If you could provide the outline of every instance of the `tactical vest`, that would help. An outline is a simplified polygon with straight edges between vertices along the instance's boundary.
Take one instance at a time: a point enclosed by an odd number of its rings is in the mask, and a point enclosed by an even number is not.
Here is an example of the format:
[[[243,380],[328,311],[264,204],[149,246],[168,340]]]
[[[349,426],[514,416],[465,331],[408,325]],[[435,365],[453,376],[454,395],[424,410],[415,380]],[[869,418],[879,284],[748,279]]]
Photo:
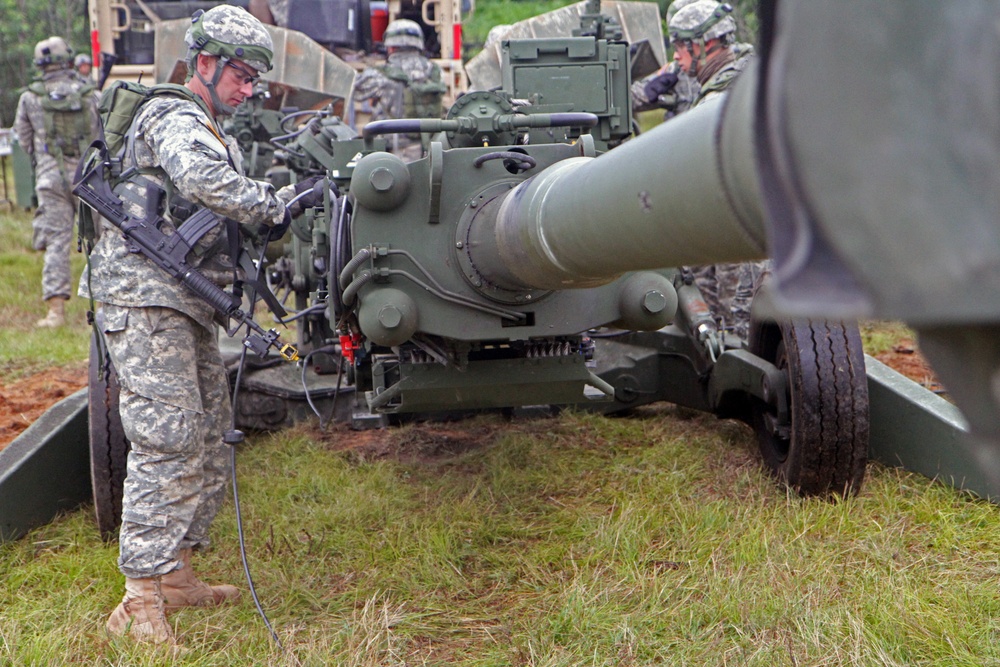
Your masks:
[[[92,84],[86,83],[75,89],[69,89],[64,92],[49,91],[43,81],[35,81],[28,86],[29,90],[38,96],[43,110],[46,136],[46,152],[60,160],[64,157],[76,158],[82,156],[89,143],[92,126],[87,97],[96,89]]]
[[[169,83],[150,86],[128,81],[117,81],[102,93],[98,106],[98,113],[101,123],[101,136],[99,140],[110,162],[110,167],[105,174],[116,194],[129,196],[121,186],[127,181],[143,182],[147,174],[156,173],[164,177],[165,200],[164,205],[169,218],[179,224],[196,210],[191,203],[175,195],[173,183],[166,174],[157,169],[149,170],[127,167],[123,164],[134,140],[134,122],[145,103],[158,96],[169,95],[193,101],[211,118],[211,114],[201,98],[184,86]],[[91,248],[98,233],[90,208],[81,204],[78,217],[80,238]],[[91,168],[103,156],[96,150],[88,153],[87,159],[81,161],[77,177]]]
[[[443,107],[443,97],[448,88],[440,81],[441,77],[440,69],[437,64],[432,63],[431,73],[426,81],[413,82],[403,69],[390,65],[385,65],[378,69],[388,78],[403,85],[403,105],[401,118],[441,118]]]

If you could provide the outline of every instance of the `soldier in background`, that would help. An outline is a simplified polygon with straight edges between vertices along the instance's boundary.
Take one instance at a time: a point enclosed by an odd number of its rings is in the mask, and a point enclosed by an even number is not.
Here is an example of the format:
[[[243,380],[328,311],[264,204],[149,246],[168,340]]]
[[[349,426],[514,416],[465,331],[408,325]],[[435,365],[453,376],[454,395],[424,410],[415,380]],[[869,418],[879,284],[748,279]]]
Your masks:
[[[249,0],[248,11],[255,17],[263,23],[283,27],[288,27],[289,13],[288,0]]]
[[[49,328],[62,326],[65,322],[65,304],[71,294],[70,253],[74,240],[74,221],[77,203],[71,191],[73,177],[81,155],[99,131],[96,96],[93,85],[81,79],[73,68],[73,52],[61,37],[51,37],[35,45],[34,62],[42,74],[28,86],[19,99],[13,128],[20,144],[30,157],[34,168],[38,206],[32,223],[33,231],[32,244],[35,249],[45,252],[42,276],[42,295],[48,306],[48,315],[36,322],[35,327]]]
[[[675,61],[671,60],[654,73],[632,83],[631,89],[633,112],[637,113],[658,108],[665,109],[664,121],[689,109],[698,96],[700,89],[697,79],[685,73]],[[697,0],[674,0],[668,7],[666,13],[666,21],[668,25],[677,11]]]
[[[74,60],[74,66],[80,77],[87,81],[91,80],[92,65],[93,65],[91,57],[87,54],[81,53],[76,56]]]
[[[442,99],[447,89],[442,81],[440,69],[423,54],[424,40],[422,29],[416,22],[406,19],[397,19],[388,25],[384,34],[384,43],[388,52],[387,64],[367,68],[356,78],[352,95],[355,101],[371,100],[373,121],[403,118],[440,118],[443,112]],[[419,160],[424,152],[421,135],[398,135],[393,135],[391,151],[407,161]]]
[[[731,15],[732,6],[712,0],[696,0],[677,10],[668,24],[669,34],[674,51],[674,60],[680,71],[695,79],[699,85],[699,93],[692,106],[697,106],[714,97],[722,95],[746,67],[753,56],[753,46],[734,42],[736,25]],[[696,282],[720,327],[724,324],[745,342],[748,336],[751,304],[754,291],[767,267],[767,262],[745,262],[736,264],[720,264],[692,268]]]
[[[232,424],[229,383],[219,349],[213,308],[145,256],[131,251],[119,228],[107,223],[91,254],[89,275],[80,282],[80,295],[102,302],[101,328],[120,383],[120,419],[130,445],[123,494],[118,566],[125,579],[125,596],[106,622],[110,633],[152,642],[175,642],[166,614],[181,608],[218,605],[238,598],[236,586],[204,584],[192,571],[192,551],[209,546],[209,529],[224,499],[231,470],[228,446],[223,443],[223,434]],[[295,194],[291,186],[276,193],[272,185],[245,177],[237,141],[224,133],[219,118],[233,114],[237,106],[253,93],[255,81],[272,67],[273,45],[267,29],[244,9],[219,4],[208,11],[196,13],[186,34],[188,81],[174,93],[152,96],[135,115],[121,159],[125,180],[114,189],[129,214],[143,218],[152,193],[158,211],[174,229],[201,207],[241,224],[219,222],[196,241],[189,261],[203,276],[222,286],[235,278],[241,227],[249,225],[276,241],[287,230],[292,214],[285,205]],[[300,205],[316,206],[316,197],[301,199]]]

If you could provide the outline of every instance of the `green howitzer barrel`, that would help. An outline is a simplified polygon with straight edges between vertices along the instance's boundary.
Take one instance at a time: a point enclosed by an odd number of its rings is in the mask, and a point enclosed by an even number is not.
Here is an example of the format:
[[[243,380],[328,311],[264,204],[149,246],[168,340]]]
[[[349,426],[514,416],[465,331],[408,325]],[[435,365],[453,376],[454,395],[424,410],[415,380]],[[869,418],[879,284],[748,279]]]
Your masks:
[[[375,152],[359,161],[350,187],[353,200],[352,246],[359,255],[340,272],[346,303],[358,306],[363,333],[380,345],[398,345],[418,333],[475,341],[573,334],[612,323],[634,329],[657,329],[671,322],[677,305],[673,273],[661,269],[765,257],[765,246],[761,208],[754,179],[750,95],[734,92],[724,103],[710,103],[598,157],[587,134],[572,144],[445,149],[433,142],[428,159],[407,166],[395,156]],[[482,118],[438,121],[386,121],[367,132],[370,137],[385,131],[436,130],[484,134],[487,127],[584,124],[586,114],[497,115],[489,122]],[[448,299],[428,296],[435,291],[408,276],[431,273]]]
[[[750,125],[749,96],[736,92],[724,103],[708,103],[595,159],[582,158],[564,161],[516,187],[498,208],[495,225],[482,225],[476,228],[474,262],[488,272],[492,281],[503,285],[553,289],[594,286],[616,278],[624,272],[761,258],[766,255],[761,204],[756,193]]]

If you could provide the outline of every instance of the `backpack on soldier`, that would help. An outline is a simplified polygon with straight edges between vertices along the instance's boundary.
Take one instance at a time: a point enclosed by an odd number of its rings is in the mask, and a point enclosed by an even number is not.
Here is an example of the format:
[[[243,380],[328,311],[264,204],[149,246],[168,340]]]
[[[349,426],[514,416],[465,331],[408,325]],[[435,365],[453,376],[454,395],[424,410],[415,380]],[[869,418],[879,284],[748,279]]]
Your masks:
[[[101,94],[98,111],[103,131],[103,141],[111,157],[118,157],[125,146],[126,138],[134,120],[143,105],[155,96],[164,94],[198,100],[194,93],[182,85],[174,84],[161,84],[149,86],[129,81],[116,81]]]
[[[432,69],[426,81],[412,82],[404,70],[398,67],[390,66],[384,67],[382,71],[388,78],[403,84],[403,101],[402,118],[441,118],[443,109],[443,98],[447,90],[446,86],[440,81],[441,75],[438,64],[432,64]]]
[[[92,84],[84,84],[79,87],[56,91],[49,91],[42,81],[35,81],[27,87],[40,98],[40,103],[44,113],[46,137],[49,153],[57,157],[80,157],[86,149],[89,142],[92,128],[88,104],[85,99],[96,89]]]
[[[108,160],[109,166],[106,175],[113,187],[118,185],[123,170],[121,163],[133,122],[145,103],[159,95],[171,95],[188,99],[203,105],[200,99],[185,86],[167,83],[148,86],[140,83],[118,80],[103,91],[98,104],[98,112],[101,128],[101,135],[88,152],[85,159],[80,161],[77,174],[77,180],[100,160]],[[80,247],[86,242],[88,254],[97,234],[91,208],[81,203],[78,214]]]

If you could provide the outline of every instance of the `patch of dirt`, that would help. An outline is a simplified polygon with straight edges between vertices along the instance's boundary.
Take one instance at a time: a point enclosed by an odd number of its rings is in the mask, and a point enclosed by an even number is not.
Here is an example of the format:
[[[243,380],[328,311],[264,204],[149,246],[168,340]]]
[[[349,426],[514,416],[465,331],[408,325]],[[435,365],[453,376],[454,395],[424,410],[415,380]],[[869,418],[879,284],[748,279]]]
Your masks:
[[[937,379],[933,370],[918,350],[913,340],[904,338],[899,340],[890,350],[873,356],[879,361],[935,393],[942,394],[947,392]]]
[[[87,366],[83,365],[48,369],[14,381],[0,380],[0,449],[2,449],[25,430],[51,406],[87,385]]]
[[[460,454],[489,445],[500,433],[496,421],[487,419],[472,419],[458,422],[416,422],[393,428],[354,431],[346,424],[333,425],[325,432],[315,432],[314,437],[336,451],[349,451],[363,458],[390,458],[409,463],[430,464],[446,461]]]
[[[319,437],[336,450],[352,450],[363,456],[378,457],[390,456],[425,463],[453,456],[490,442],[495,425],[481,425],[470,429],[465,423],[457,427],[446,422],[429,422],[408,425],[401,429],[352,431],[345,425],[335,425]],[[87,364],[50,369],[13,381],[0,380],[0,449],[4,448],[52,405],[87,385]],[[878,360],[930,390],[940,394],[946,393],[927,362],[919,352],[913,339],[899,339],[891,350],[875,355]]]

